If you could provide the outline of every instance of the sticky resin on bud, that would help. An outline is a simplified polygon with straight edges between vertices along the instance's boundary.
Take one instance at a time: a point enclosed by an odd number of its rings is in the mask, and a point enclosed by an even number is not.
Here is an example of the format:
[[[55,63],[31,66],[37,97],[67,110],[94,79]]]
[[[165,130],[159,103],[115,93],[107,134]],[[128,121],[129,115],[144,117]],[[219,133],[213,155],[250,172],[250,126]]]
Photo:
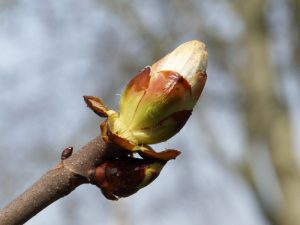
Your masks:
[[[99,187],[106,198],[112,200],[117,200],[122,197],[127,197],[137,192],[137,191],[151,183],[155,179],[156,179],[167,161],[163,161],[159,160],[149,159],[127,158],[127,159],[111,161],[102,164],[97,167],[95,171],[94,178],[95,184]]]

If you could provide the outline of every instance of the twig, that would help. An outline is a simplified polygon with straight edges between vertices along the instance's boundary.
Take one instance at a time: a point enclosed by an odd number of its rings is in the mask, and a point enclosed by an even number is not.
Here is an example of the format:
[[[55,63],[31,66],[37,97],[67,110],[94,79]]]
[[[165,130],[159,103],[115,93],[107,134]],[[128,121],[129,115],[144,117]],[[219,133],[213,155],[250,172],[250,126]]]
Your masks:
[[[88,177],[89,171],[92,171],[98,165],[110,158],[118,154],[118,150],[104,143],[101,137],[97,137],[83,147],[73,155],[63,161],[44,175],[34,184],[31,187],[1,210],[0,211],[0,225],[16,225],[23,224],[53,202],[67,195],[80,185],[89,182]],[[63,160],[67,152],[63,152]]]

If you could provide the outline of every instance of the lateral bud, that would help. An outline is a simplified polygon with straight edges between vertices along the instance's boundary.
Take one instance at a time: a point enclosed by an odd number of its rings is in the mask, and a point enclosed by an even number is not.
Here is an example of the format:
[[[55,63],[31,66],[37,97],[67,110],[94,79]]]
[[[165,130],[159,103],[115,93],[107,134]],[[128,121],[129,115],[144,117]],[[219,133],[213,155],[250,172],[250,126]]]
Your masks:
[[[153,180],[157,178],[167,161],[151,159],[125,158],[127,159],[116,160],[104,163],[98,166],[95,171],[94,178],[94,182],[101,190],[103,194],[107,199],[112,200],[117,200],[122,197],[127,197],[137,192],[137,191],[151,183]]]

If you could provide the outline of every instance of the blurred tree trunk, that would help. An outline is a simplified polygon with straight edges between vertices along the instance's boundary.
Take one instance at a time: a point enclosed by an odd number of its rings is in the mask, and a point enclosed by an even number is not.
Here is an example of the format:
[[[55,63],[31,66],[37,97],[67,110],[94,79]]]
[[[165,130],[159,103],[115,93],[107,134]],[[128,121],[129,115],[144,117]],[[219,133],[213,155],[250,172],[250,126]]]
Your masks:
[[[246,27],[244,36],[239,47],[245,52],[245,64],[237,72],[238,79],[245,94],[244,103],[246,126],[251,150],[250,154],[261,154],[253,150],[261,143],[267,148],[280,188],[282,196],[278,212],[270,214],[270,211],[265,213],[269,216],[271,222],[275,224],[286,225],[300,225],[300,203],[299,199],[300,187],[300,175],[293,147],[292,135],[289,116],[287,107],[281,102],[280,97],[276,91],[276,86],[280,87],[279,80],[270,61],[268,41],[268,32],[265,15],[267,10],[265,1],[257,0],[249,1],[236,2],[237,9],[243,19]],[[260,189],[254,179],[254,185],[256,189]],[[266,187],[271,189],[273,187]]]

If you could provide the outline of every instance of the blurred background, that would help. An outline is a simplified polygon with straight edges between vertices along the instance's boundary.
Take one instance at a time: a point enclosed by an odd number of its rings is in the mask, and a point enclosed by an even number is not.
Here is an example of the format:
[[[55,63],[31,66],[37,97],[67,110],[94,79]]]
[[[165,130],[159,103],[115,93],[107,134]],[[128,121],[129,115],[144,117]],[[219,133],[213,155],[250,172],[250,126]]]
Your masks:
[[[23,191],[59,161],[61,150],[72,145],[76,150],[99,134],[100,119],[85,106],[82,95],[93,95],[101,97],[108,106],[118,110],[118,100],[126,82],[144,66],[151,64],[185,41],[197,39],[206,43],[209,54],[208,80],[200,101],[195,108],[192,117],[180,133],[167,142],[154,146],[158,150],[169,148],[180,149],[183,153],[179,158],[168,163],[157,180],[131,197],[114,202],[106,200],[97,188],[91,185],[82,185],[68,196],[56,202],[25,224],[32,225],[72,224],[145,225],[179,225],[183,224],[200,225],[300,225],[300,138],[300,78],[299,74],[300,50],[300,0],[255,0],[249,1],[227,0],[200,1],[194,0],[153,1],[105,0],[56,0],[48,1],[26,0],[0,0],[0,207],[4,206]]]

